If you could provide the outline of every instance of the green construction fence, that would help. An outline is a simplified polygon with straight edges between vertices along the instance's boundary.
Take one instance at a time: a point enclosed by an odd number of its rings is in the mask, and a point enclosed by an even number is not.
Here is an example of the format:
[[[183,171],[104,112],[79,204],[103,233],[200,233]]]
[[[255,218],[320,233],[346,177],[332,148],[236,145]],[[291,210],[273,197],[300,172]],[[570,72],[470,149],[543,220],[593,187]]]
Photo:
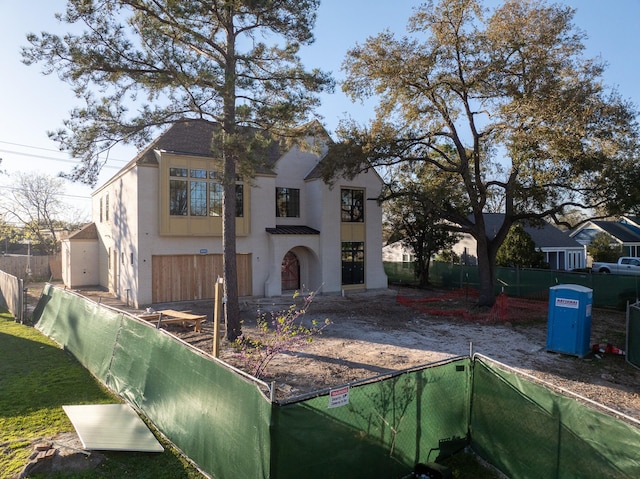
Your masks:
[[[473,388],[470,432],[472,448],[481,456],[513,479],[530,478],[640,478],[640,429],[599,410],[585,405],[579,398],[559,394],[534,381],[528,380],[521,374],[477,355],[473,363]]]
[[[640,276],[605,274],[595,274],[588,272],[573,272],[539,269],[497,267],[496,272],[496,281],[495,290],[496,294],[503,292],[510,296],[544,300],[548,300],[549,288],[562,284],[575,284],[587,287],[593,290],[593,307],[612,308],[624,311],[628,302],[636,302],[640,297]],[[478,271],[477,266],[469,266],[457,264],[440,262],[433,262],[430,268],[430,280],[433,285],[448,289],[468,288],[477,289],[479,285]],[[385,264],[386,271],[393,271],[391,267]]]
[[[638,368],[640,368],[640,303],[635,303],[630,305],[627,309],[627,320],[626,343],[625,353],[626,361]]]
[[[139,409],[158,429],[207,474],[215,478],[400,478],[406,476],[417,462],[433,462],[447,457],[469,446],[511,478],[618,477],[640,477],[639,451],[640,429],[556,393],[481,358],[461,357],[419,368],[381,376],[299,398],[279,402],[270,400],[269,386],[205,354],[148,323],[48,284],[33,315],[37,328],[63,346],[108,387]]]

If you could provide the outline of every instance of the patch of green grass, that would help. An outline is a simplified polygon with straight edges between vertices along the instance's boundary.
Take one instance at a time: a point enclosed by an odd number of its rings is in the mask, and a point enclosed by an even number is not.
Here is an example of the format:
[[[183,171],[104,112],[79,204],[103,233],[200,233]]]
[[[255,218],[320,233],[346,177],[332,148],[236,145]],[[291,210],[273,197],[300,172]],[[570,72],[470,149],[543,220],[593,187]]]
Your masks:
[[[34,328],[16,323],[9,314],[0,314],[0,470],[5,478],[20,472],[33,451],[32,444],[42,438],[49,438],[61,432],[73,432],[73,426],[62,409],[62,405],[118,403],[122,401],[107,390],[69,354]],[[124,477],[147,478],[203,478],[201,474],[164,441],[159,439],[165,448],[165,453],[105,453],[106,459],[96,470],[83,473],[65,473],[52,477],[65,478],[119,478]]]

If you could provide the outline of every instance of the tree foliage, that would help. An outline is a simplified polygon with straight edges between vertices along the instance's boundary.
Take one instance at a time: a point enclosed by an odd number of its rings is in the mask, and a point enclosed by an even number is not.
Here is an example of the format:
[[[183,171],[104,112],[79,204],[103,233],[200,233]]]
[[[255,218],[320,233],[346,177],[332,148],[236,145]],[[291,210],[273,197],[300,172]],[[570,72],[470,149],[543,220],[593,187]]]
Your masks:
[[[316,93],[332,87],[330,76],[318,70],[305,71],[298,55],[299,49],[313,41],[312,31],[319,0],[196,0],[185,2],[165,0],[68,0],[66,13],[57,16],[73,30],[62,36],[51,33],[27,36],[31,46],[22,51],[26,64],[43,63],[45,73],[55,73],[72,87],[85,104],[72,110],[63,128],[49,134],[64,148],[83,160],[68,176],[94,185],[103,162],[98,155],[121,141],[142,146],[150,141],[157,127],[190,118],[211,120],[221,125],[220,136],[211,140],[223,153],[223,244],[227,339],[234,340],[240,333],[235,262],[235,184],[237,168],[251,171],[251,160],[259,157],[273,135],[287,138],[298,133],[293,127],[302,124],[318,101]],[[245,131],[248,127],[253,133],[249,142]]]
[[[638,169],[638,131],[634,106],[603,86],[603,63],[582,56],[584,34],[573,25],[574,9],[534,0],[508,0],[491,11],[483,8],[477,0],[442,0],[435,4],[431,1],[416,9],[408,24],[409,35],[400,37],[386,31],[351,49],[343,65],[347,75],[342,87],[354,100],[379,97],[376,118],[366,126],[344,120],[338,132],[342,140],[332,150],[324,174],[327,179],[382,165],[427,163],[459,186],[459,194],[437,206],[435,215],[451,224],[454,230],[468,233],[476,239],[480,286],[480,305],[494,304],[495,256],[513,224],[528,219],[550,219],[557,222],[568,210],[601,208],[609,212],[628,209],[639,191],[638,183],[617,181]],[[484,214],[490,211],[504,213],[504,221],[496,231],[487,232]]]
[[[595,234],[592,241],[587,248],[589,254],[593,259],[593,261],[602,262],[617,262],[618,258],[624,254],[624,249],[622,245],[617,243],[612,236],[605,232],[602,231]]]
[[[415,256],[414,273],[419,285],[423,287],[429,285],[429,269],[432,257],[440,251],[450,248],[458,239],[457,235],[448,230],[436,213],[437,209],[436,204],[449,200],[455,194],[455,190],[445,177],[440,177],[437,170],[427,164],[413,165],[413,168],[406,164],[401,164],[389,170],[390,181],[388,181],[380,198],[384,202],[386,230],[394,230],[394,237],[403,242],[405,246],[410,247]]]
[[[503,243],[497,252],[496,261],[497,266],[533,268],[544,268],[548,266],[544,260],[544,254],[540,251],[536,249],[536,246],[530,235],[525,230],[521,224],[517,224],[512,227]]]

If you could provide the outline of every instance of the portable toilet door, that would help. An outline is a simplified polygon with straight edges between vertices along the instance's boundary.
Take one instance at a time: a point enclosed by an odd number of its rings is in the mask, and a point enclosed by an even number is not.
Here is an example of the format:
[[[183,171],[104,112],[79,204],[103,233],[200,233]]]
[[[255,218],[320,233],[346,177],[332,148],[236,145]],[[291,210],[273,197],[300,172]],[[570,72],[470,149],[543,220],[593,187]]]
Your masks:
[[[590,344],[593,294],[592,289],[579,285],[568,284],[550,287],[547,340],[546,351],[575,355],[579,357],[585,357],[590,351]]]

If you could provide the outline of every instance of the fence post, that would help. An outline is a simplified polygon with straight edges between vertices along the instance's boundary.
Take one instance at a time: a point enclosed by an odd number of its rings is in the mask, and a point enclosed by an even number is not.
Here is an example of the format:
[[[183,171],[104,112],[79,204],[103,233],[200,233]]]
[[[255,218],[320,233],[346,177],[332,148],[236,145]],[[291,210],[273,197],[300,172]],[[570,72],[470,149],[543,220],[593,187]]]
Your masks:
[[[222,291],[223,279],[218,277],[215,284],[215,292],[213,322],[213,356],[217,358],[219,355],[219,342],[220,338],[219,331],[220,320],[223,304],[223,289]]]
[[[21,294],[19,292],[20,298],[20,303],[18,309],[18,319],[21,324],[24,324],[24,322],[27,312],[28,301],[27,300],[28,292],[28,288],[24,287],[24,279],[19,279],[19,290]]]

